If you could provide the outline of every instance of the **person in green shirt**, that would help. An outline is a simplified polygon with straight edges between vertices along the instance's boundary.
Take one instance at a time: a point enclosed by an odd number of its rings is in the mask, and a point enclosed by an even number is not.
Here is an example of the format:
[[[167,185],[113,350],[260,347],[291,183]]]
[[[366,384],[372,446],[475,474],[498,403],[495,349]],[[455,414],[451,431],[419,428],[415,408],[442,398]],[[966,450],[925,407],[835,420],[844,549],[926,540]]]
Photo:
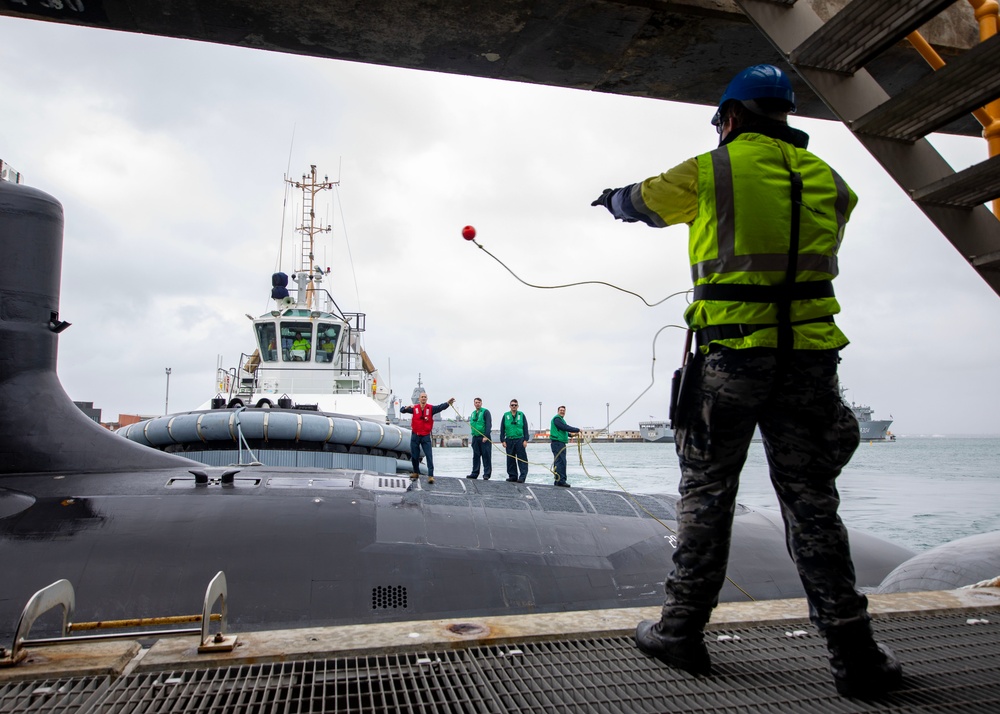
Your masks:
[[[528,464],[525,445],[529,439],[528,426],[526,418],[523,413],[518,411],[518,403],[516,399],[510,401],[510,411],[503,415],[500,428],[500,441],[506,452],[506,468],[509,482],[525,482],[528,471]]]
[[[470,430],[472,435],[471,444],[473,452],[473,460],[472,471],[466,478],[478,479],[480,471],[480,463],[482,464],[483,480],[489,480],[492,474],[491,455],[492,444],[491,440],[492,420],[490,411],[482,407],[482,400],[479,396],[474,401],[474,410],[469,417]]]
[[[558,406],[557,415],[552,418],[550,426],[550,444],[553,455],[553,470],[556,486],[569,487],[566,476],[567,464],[567,452],[569,434],[579,434],[580,429],[569,425],[564,421],[566,406]]]

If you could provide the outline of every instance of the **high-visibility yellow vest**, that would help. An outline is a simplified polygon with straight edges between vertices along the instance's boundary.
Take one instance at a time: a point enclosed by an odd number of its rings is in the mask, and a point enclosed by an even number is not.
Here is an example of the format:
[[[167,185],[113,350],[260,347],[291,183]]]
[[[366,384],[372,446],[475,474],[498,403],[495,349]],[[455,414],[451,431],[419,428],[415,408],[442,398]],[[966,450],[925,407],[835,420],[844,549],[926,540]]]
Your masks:
[[[741,328],[724,328],[729,336],[710,340],[731,348],[778,347],[778,305],[774,288],[723,288],[699,286],[776,286],[786,283],[792,220],[791,173],[800,173],[803,185],[799,224],[799,246],[790,319],[793,326],[792,349],[830,349],[843,347],[849,341],[831,319],[841,310],[829,284],[838,274],[837,255],[850,214],[858,197],[829,165],[808,151],[762,134],[744,133],[719,149],[698,156],[698,213],[689,230],[689,257],[696,293],[684,316],[693,331],[713,326],[745,326]]]

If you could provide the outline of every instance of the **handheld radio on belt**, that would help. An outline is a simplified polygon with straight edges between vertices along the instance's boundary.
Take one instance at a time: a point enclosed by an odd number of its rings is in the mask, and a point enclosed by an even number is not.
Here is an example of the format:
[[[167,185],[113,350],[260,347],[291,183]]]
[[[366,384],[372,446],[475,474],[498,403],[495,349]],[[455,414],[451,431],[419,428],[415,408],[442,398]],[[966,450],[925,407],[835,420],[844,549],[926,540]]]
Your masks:
[[[690,396],[696,380],[697,367],[701,354],[699,349],[693,354],[691,350],[694,334],[694,330],[688,329],[686,337],[682,365],[674,372],[671,383],[671,395],[668,413],[671,429],[675,429],[681,422],[689,407]]]

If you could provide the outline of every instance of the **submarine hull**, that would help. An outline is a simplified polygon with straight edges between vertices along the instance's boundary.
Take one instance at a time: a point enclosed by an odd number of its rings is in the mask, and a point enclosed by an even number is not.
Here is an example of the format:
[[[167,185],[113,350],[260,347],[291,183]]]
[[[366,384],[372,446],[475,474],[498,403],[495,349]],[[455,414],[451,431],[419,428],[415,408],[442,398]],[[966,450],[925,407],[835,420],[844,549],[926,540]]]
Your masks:
[[[199,613],[207,584],[218,571],[225,572],[229,588],[226,604],[231,628],[242,630],[655,605],[662,600],[662,583],[672,564],[675,496],[622,495],[618,492],[440,477],[434,485],[374,471],[259,467],[216,469],[121,438],[92,423],[70,401],[55,373],[58,336],[68,325],[58,312],[63,207],[53,198],[33,188],[0,184],[0,300],[0,576],[0,639],[12,636],[23,607],[34,593],[60,579],[70,580],[76,593],[75,622]],[[791,598],[803,593],[785,546],[780,516],[741,508],[735,517],[728,581],[722,600]],[[911,554],[904,549],[859,535],[852,544],[860,587],[873,587]],[[41,633],[62,623],[51,613],[35,624]]]
[[[70,580],[76,592],[76,621],[161,616],[199,612],[206,585],[217,571],[225,571],[229,587],[228,615],[231,628],[242,630],[658,605],[663,599],[663,581],[672,564],[675,495],[636,495],[639,506],[619,492],[439,477],[434,484],[365,472],[256,468],[240,470],[228,485],[216,473],[203,485],[186,469],[77,475],[72,479],[40,479],[31,475],[0,478],[0,559],[7,574],[0,585],[0,638],[9,638],[30,595],[62,577]],[[725,601],[802,597],[802,587],[786,549],[779,515],[740,508],[736,518]],[[912,553],[869,536],[857,535],[854,545],[860,587],[873,587]]]

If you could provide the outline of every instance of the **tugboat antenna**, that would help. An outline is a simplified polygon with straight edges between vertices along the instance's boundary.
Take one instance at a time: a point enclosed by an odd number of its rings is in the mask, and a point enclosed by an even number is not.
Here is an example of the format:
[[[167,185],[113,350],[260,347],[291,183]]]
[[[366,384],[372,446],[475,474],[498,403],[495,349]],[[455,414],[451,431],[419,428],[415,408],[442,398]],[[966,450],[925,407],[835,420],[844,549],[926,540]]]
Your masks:
[[[314,288],[315,255],[314,250],[316,234],[331,231],[331,226],[317,225],[315,211],[315,196],[322,191],[331,189],[335,186],[339,185],[339,181],[329,181],[325,175],[322,182],[317,180],[317,171],[315,165],[310,165],[310,174],[303,174],[301,181],[293,181],[286,178],[286,182],[302,191],[302,221],[300,226],[296,229],[302,236],[299,271],[310,277],[304,301],[303,296],[299,295],[299,302],[304,304],[311,310],[316,309],[316,296]]]

